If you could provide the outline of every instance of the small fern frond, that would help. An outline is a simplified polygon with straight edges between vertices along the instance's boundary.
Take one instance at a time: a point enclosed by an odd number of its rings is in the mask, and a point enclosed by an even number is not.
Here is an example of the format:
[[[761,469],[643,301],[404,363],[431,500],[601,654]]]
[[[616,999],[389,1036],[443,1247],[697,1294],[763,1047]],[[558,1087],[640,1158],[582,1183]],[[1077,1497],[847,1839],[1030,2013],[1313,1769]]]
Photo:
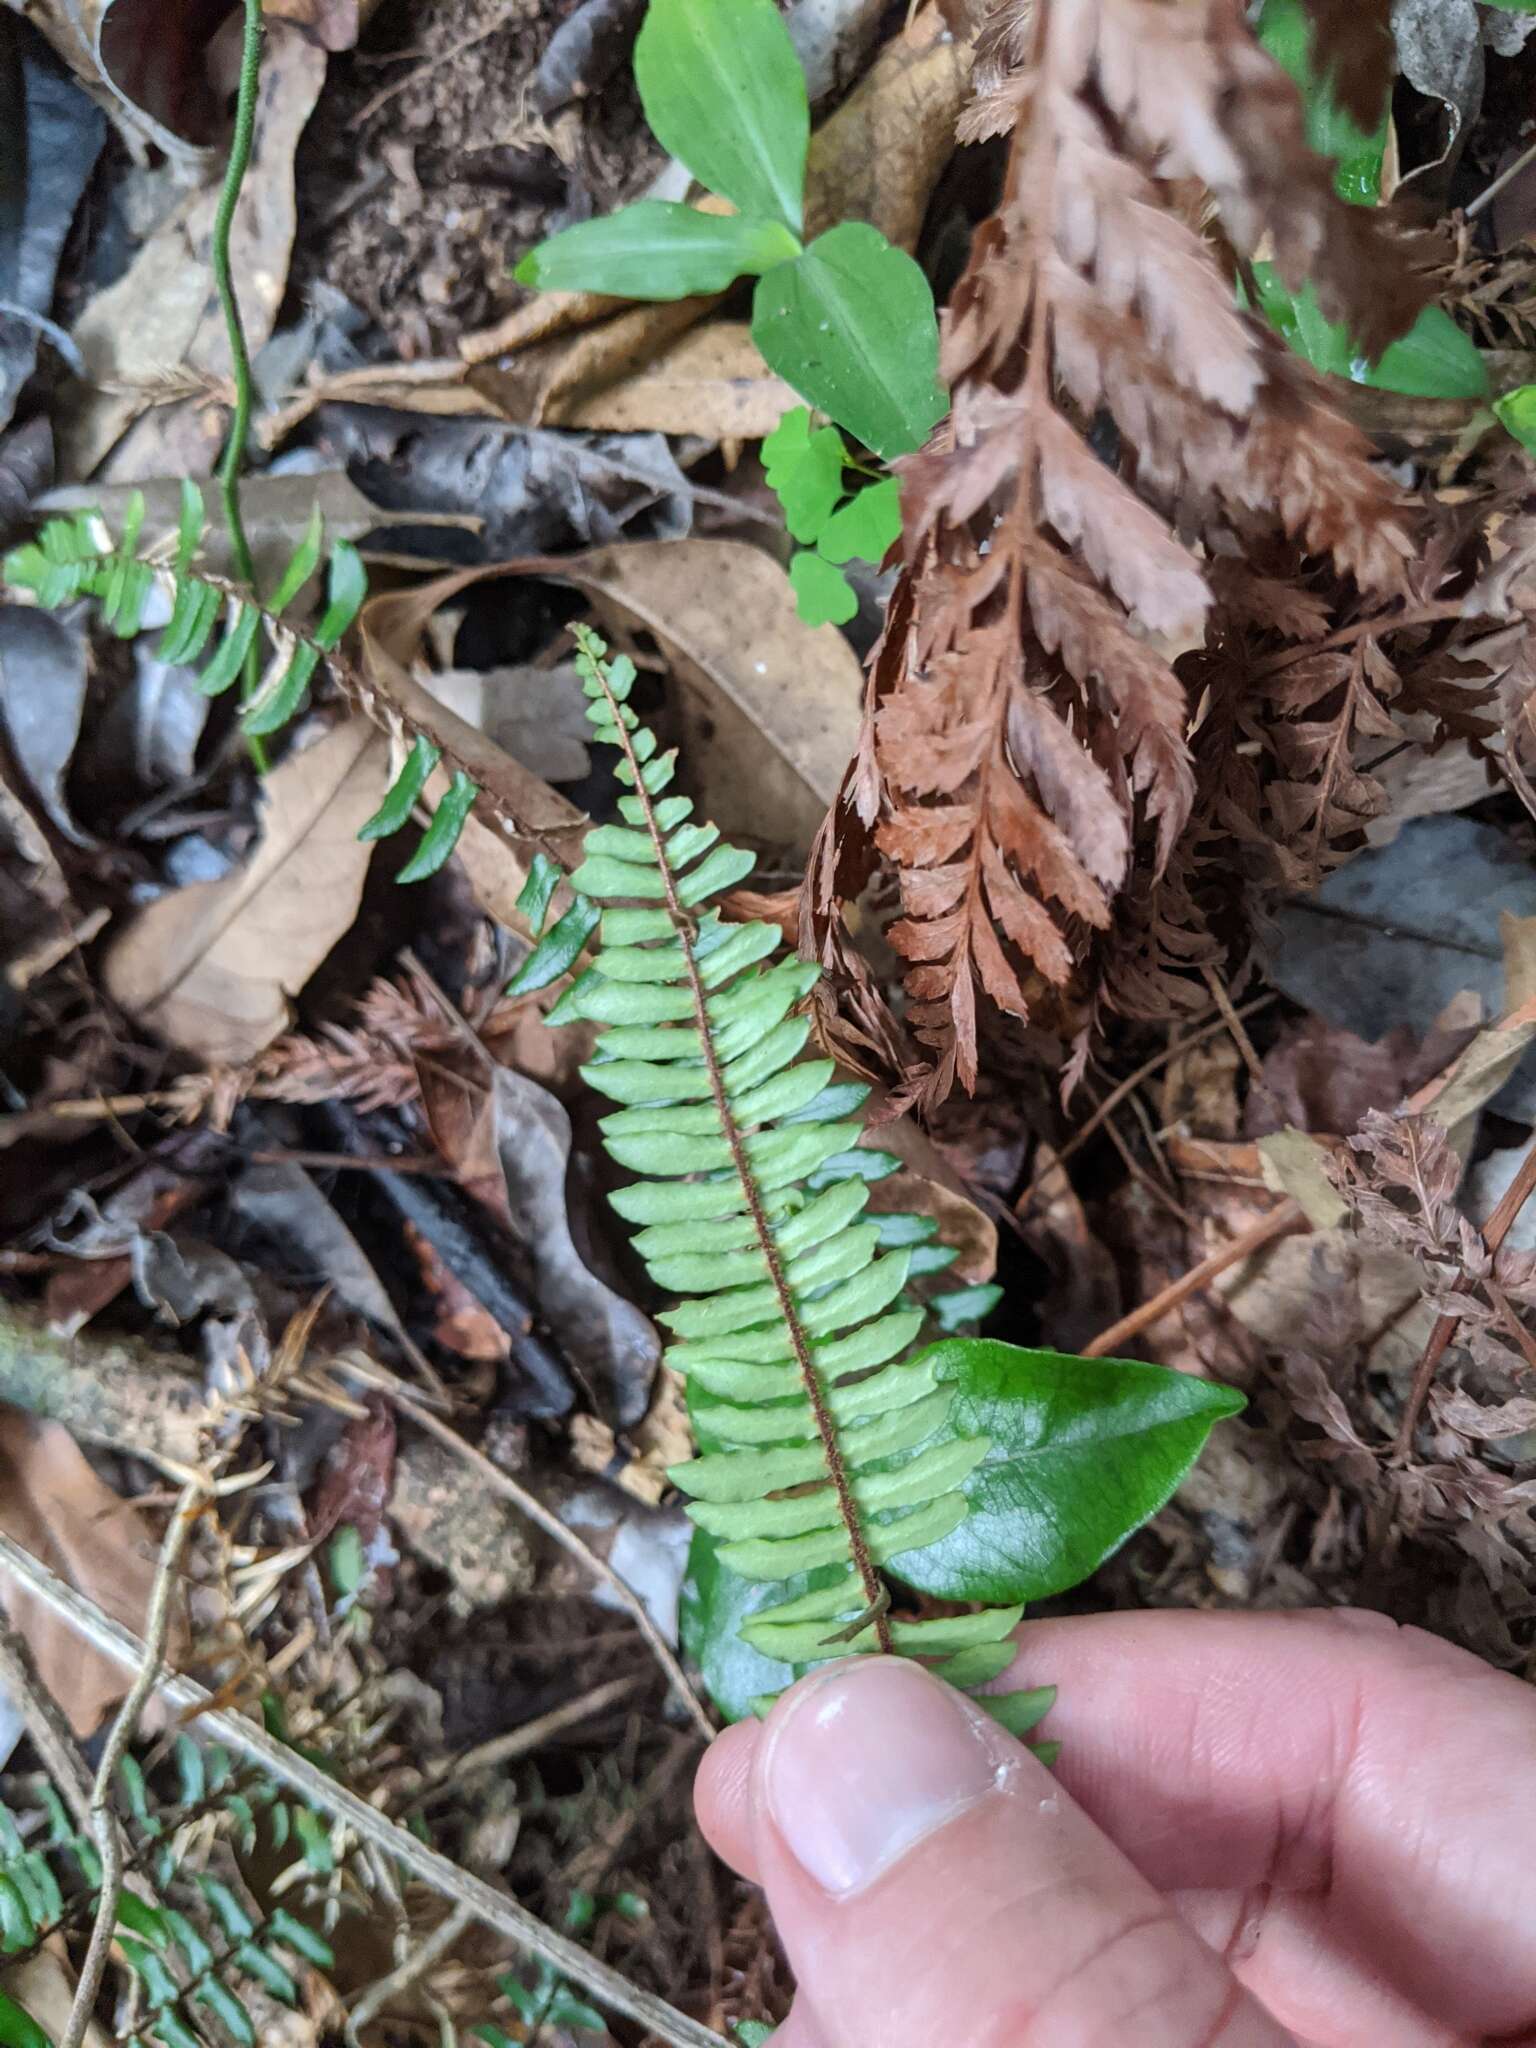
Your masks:
[[[724,923],[712,901],[747,878],[754,857],[693,818],[691,800],[668,792],[675,765],[627,704],[635,667],[578,627],[578,661],[596,737],[618,748],[622,823],[593,829],[571,888],[601,912],[597,960],[562,996],[549,1021],[585,1018],[604,1027],[597,1057],[581,1070],[588,1083],[620,1105],[600,1126],[609,1155],[642,1178],[611,1197],[658,1287],[689,1298],[660,1317],[674,1335],[667,1360],[685,1376],[699,1455],[672,1471],[696,1523],[718,1540],[720,1560],[744,1578],[776,1584],[813,1578],[745,1625],[745,1639],[769,1656],[797,1666],[858,1652],[898,1652],[937,1661],[938,1672],[964,1687],[984,1684],[1009,1666],[1017,1607],[917,1621],[894,1618],[884,1568],[955,1530],[969,1513],[962,1486],[990,1446],[946,1427],[955,1393],[929,1360],[907,1357],[926,1317],[904,1294],[927,1232],[917,1219],[867,1216],[869,1153],[858,1146],[866,1087],[837,1081],[832,1060],[805,1056],[811,1025],[802,1008],[820,970],[782,952],[777,926]],[[1045,1710],[1028,1696],[986,1703],[1017,1724]]]
[[[356,617],[367,591],[366,573],[355,546],[339,540],[330,552],[326,601],[314,630],[300,634],[283,619],[320,567],[325,540],[317,512],[269,601],[260,604],[224,580],[194,566],[206,525],[203,496],[195,484],[184,482],[175,557],[139,548],[145,510],[141,494],[129,501],[121,538],[115,542],[101,515],[91,511],[48,520],[35,541],[13,551],[4,562],[5,581],[51,610],[85,597],[98,602],[106,625],[121,639],[143,632],[151,598],[160,592],[170,612],[156,655],[164,662],[198,669],[200,688],[209,696],[221,695],[239,681],[258,645],[266,649],[260,676],[242,711],[242,727],[253,739],[275,734],[293,718],[322,660],[335,649]]]
[[[204,499],[196,484],[184,480],[174,556],[168,543],[141,549],[145,500],[136,492],[126,507],[122,534],[115,543],[101,513],[88,511],[47,521],[35,540],[7,555],[3,572],[7,585],[29,592],[42,607],[54,610],[83,598],[95,599],[110,630],[125,640],[145,630],[154,596],[160,594],[159,615],[170,612],[156,655],[164,662],[197,668],[202,692],[218,697],[251,673],[241,713],[242,729],[255,744],[283,729],[298,712],[319,669],[333,659],[367,596],[367,573],[355,546],[343,539],[333,545],[326,563],[327,589],[316,625],[299,632],[284,618],[326,561],[324,530],[318,507],[272,594],[260,602],[195,564],[206,528]],[[453,852],[480,788],[460,770],[436,808],[417,851],[397,877],[404,883],[437,873]],[[379,810],[359,835],[370,840],[389,836],[407,825],[441,753],[426,736],[416,735]]]

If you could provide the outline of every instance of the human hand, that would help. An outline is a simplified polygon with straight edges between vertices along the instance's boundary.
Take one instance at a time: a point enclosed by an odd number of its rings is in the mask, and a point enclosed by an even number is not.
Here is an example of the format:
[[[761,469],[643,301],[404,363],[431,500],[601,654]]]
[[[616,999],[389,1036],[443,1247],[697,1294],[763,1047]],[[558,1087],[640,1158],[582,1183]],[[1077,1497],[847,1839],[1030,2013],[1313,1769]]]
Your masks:
[[[1008,1689],[1054,1682],[1061,1691],[1045,1730],[1064,1745],[1051,1773],[970,1703],[908,1663],[859,1659],[815,1673],[787,1693],[766,1722],[728,1729],[704,1759],[695,1793],[701,1825],[720,1855],[763,1886],[801,1988],[774,2048],[1286,2048],[1445,2048],[1479,2042],[1536,2048],[1536,1694],[1441,1640],[1364,1612],[1285,1615],[1156,1613],[1028,1623]]]

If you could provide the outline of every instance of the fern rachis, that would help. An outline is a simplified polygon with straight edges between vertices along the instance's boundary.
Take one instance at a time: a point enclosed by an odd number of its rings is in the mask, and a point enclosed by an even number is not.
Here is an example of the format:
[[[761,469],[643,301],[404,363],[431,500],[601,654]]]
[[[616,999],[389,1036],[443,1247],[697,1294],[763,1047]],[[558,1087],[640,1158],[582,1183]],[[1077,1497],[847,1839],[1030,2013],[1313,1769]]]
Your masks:
[[[753,858],[692,819],[691,800],[667,793],[674,765],[627,704],[635,670],[582,630],[578,658],[596,737],[618,748],[622,824],[594,828],[571,887],[603,907],[595,962],[563,996],[550,1021],[584,1017],[606,1028],[583,1078],[621,1106],[602,1120],[604,1143],[616,1162],[645,1176],[612,1198],[658,1286],[691,1297],[660,1317],[674,1335],[668,1360],[686,1376],[699,1453],[673,1472],[697,1524],[718,1540],[720,1560],[743,1577],[776,1585],[811,1572],[817,1580],[746,1624],[745,1639],[775,1658],[801,1665],[852,1652],[894,1651],[937,1660],[941,1674],[967,1686],[988,1682],[1009,1665],[1018,1607],[921,1621],[893,1618],[884,1567],[956,1529],[968,1511],[961,1484],[987,1454],[988,1442],[946,1429],[954,1392],[928,1359],[907,1357],[925,1314],[901,1300],[913,1258],[899,1219],[865,1217],[869,1188],[857,1170],[862,1087],[835,1082],[831,1060],[803,1057],[810,1025],[799,1009],[818,971],[781,951],[776,927],[724,924],[708,900],[747,876]],[[1040,1695],[993,1703],[1021,1731],[1045,1709]]]

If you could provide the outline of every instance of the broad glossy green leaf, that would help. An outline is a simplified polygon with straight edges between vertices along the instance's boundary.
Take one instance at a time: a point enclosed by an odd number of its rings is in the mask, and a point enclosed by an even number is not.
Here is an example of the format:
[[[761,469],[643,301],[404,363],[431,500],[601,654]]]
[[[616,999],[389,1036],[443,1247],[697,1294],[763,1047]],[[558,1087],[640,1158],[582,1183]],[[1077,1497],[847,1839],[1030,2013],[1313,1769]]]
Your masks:
[[[840,434],[831,426],[812,431],[810,409],[802,406],[789,410],[762,444],[761,452],[766,480],[780,501],[790,535],[801,544],[814,543],[843,495],[843,474],[847,452]]]
[[[795,262],[780,266],[760,280],[754,296],[753,336],[766,361],[807,399],[879,455],[889,458],[918,449],[948,407],[938,376],[938,329],[931,288],[917,263],[868,224],[847,221],[816,239]]]
[[[25,2008],[4,1992],[0,1992],[0,2048],[54,2048],[51,2036],[44,2030]]]
[[[1493,410],[1507,430],[1530,452],[1536,453],[1536,384],[1527,384],[1516,388],[1494,401]],[[1536,0],[1532,0],[1532,11],[1536,11]]]
[[[397,875],[397,883],[406,884],[425,879],[438,872],[452,855],[479,792],[479,786],[461,770],[455,772],[449,787],[442,797],[415,853]]]
[[[894,1565],[899,1575],[920,1590],[947,1598],[997,1603],[1038,1601],[1081,1582],[1168,1499],[1197,1457],[1214,1423],[1241,1410],[1243,1397],[1230,1388],[1141,1362],[1079,1358],[982,1339],[946,1339],[921,1355],[958,1390],[945,1426],[957,1434],[988,1438],[989,1454],[963,1486],[971,1510],[964,1524],[930,1547],[901,1556]]]
[[[815,551],[801,548],[791,557],[789,579],[796,595],[798,616],[809,626],[846,624],[858,614],[858,596],[844,572]]]
[[[652,0],[635,46],[634,74],[648,122],[660,142],[707,187],[744,213],[780,220],[798,236],[802,222],[802,195],[809,130],[809,105],[803,70],[774,0]]]
[[[1379,122],[1367,133],[1337,103],[1328,80],[1318,73],[1312,59],[1311,23],[1303,0],[1265,0],[1256,28],[1261,42],[1293,79],[1301,91],[1308,143],[1321,155],[1335,163],[1335,185],[1341,196],[1354,204],[1379,204],[1383,166],[1390,130],[1389,103],[1384,99]]]
[[[718,1542],[702,1530],[694,1531],[681,1597],[680,1622],[682,1647],[698,1667],[711,1700],[730,1721],[750,1718],[755,1698],[782,1691],[806,1669],[768,1658],[749,1646],[740,1636],[741,1625],[790,1596],[838,1583],[846,1574],[832,1567],[786,1583],[768,1584],[746,1580],[720,1561]]]
[[[781,221],[739,214],[721,215],[674,202],[640,201],[613,214],[570,226],[527,253],[514,272],[520,283],[544,289],[592,291],[622,298],[656,301],[724,291],[738,276],[759,275],[800,253],[800,241]]]
[[[818,552],[831,563],[842,564],[856,558],[878,564],[901,533],[900,487],[894,477],[864,486],[831,516],[817,540]]]
[[[1325,319],[1310,283],[1297,292],[1289,291],[1272,264],[1260,261],[1252,266],[1263,312],[1290,346],[1322,371],[1368,386],[1415,396],[1442,398],[1479,398],[1488,392],[1487,364],[1475,344],[1439,305],[1425,308],[1407,334],[1389,346],[1374,365],[1355,350],[1343,325]]]

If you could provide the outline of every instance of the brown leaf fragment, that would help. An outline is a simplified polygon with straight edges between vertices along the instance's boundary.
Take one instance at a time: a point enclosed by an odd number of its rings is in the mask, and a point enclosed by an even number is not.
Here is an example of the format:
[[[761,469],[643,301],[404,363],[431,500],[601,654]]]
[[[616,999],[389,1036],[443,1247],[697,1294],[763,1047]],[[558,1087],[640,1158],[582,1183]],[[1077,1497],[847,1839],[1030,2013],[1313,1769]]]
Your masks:
[[[110,949],[105,964],[105,983],[115,1002],[177,1048],[211,1062],[239,1062],[260,1053],[285,1027],[295,997],[355,917],[372,849],[356,835],[382,799],[387,780],[388,744],[366,721],[353,719],[282,763],[264,782],[263,840],[243,866],[223,879],[170,892],[142,912]]]
[[[143,1514],[106,1488],[62,1424],[0,1410],[0,1528],[129,1629],[142,1633],[155,1574],[157,1542]],[[13,1625],[27,1638],[44,1683],[81,1737],[94,1733],[106,1710],[126,1692],[129,1679],[120,1666],[81,1642],[77,1634],[28,1593],[6,1585],[3,1599]]]

